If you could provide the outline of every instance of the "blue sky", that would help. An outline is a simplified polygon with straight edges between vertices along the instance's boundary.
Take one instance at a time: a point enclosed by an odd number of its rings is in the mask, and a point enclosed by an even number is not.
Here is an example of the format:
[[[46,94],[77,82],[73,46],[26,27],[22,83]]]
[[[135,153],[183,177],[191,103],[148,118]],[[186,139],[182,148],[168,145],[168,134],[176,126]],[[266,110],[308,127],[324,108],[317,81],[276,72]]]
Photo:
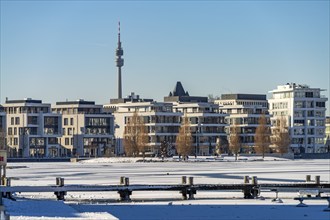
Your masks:
[[[29,97],[49,102],[78,99],[93,100],[100,104],[108,103],[109,99],[117,97],[117,71],[115,65],[115,49],[117,45],[117,22],[121,20],[121,32],[125,63],[123,70],[123,96],[133,91],[144,97],[162,101],[174,87],[176,81],[181,81],[185,89],[192,95],[208,96],[208,94],[219,95],[226,93],[255,93],[266,94],[278,85],[293,82],[327,89],[323,94],[329,96],[329,1],[164,1],[158,2],[142,1],[5,1],[1,0],[1,103],[8,97],[13,100]]]

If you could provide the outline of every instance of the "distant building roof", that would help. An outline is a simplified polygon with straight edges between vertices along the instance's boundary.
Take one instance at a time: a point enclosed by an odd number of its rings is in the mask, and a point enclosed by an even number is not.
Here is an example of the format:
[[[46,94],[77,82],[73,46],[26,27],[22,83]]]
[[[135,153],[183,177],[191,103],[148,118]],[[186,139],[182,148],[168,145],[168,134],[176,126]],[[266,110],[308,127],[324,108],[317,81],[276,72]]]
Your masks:
[[[169,95],[170,96],[164,97],[164,101],[167,102],[208,102],[208,97],[192,96],[189,95],[188,91],[185,91],[180,81],[178,81],[175,86],[173,92],[170,92]]]
[[[180,81],[179,80],[176,84],[174,89],[172,93],[171,92],[169,96],[189,96],[188,92],[185,92],[185,91]]]
[[[30,98],[26,98],[22,100],[8,100],[7,98],[5,103],[8,104],[24,103],[35,103],[40,104],[43,102],[40,100],[35,100]]]
[[[153,99],[145,99],[139,98],[141,97],[133,92],[130,92],[132,93],[125,98],[114,99],[110,99],[110,104],[115,104],[131,102],[153,102]]]
[[[266,95],[258,94],[222,94],[221,96],[221,100],[230,100],[234,99],[239,100],[267,100]]]
[[[56,102],[56,105],[73,105],[77,104],[90,105],[95,105],[95,102],[93,101],[86,101],[82,99],[78,99],[80,100],[72,101],[68,101]]]

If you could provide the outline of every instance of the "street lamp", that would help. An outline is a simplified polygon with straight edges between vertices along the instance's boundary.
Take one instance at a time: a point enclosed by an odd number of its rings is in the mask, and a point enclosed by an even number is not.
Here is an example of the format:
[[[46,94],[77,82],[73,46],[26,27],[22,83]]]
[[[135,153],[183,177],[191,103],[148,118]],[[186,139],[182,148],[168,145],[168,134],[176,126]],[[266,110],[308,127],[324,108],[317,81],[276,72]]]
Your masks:
[[[209,136],[208,140],[209,138],[209,155],[213,155],[213,151],[211,141],[211,136]]]
[[[199,132],[197,127],[196,134],[196,140],[195,153],[195,158],[197,158],[197,149],[199,146],[198,133]]]
[[[115,156],[119,156],[120,154],[120,148],[119,137],[115,136],[114,139],[114,144],[115,152]]]
[[[196,144],[195,153],[195,157],[197,157],[199,150],[200,135],[201,132],[200,127],[202,125],[198,122],[197,126],[196,135]]]

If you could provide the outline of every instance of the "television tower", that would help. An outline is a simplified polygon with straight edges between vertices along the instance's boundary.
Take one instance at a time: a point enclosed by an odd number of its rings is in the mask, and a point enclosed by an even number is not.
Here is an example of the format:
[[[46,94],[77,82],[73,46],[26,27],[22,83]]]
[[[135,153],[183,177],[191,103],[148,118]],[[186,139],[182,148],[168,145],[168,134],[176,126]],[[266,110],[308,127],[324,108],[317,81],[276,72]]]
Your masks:
[[[123,50],[121,46],[120,35],[120,22],[118,22],[118,46],[116,50],[116,65],[118,68],[118,99],[121,99],[122,97],[122,87],[121,72],[121,68],[124,64],[124,59],[122,58],[123,54]]]

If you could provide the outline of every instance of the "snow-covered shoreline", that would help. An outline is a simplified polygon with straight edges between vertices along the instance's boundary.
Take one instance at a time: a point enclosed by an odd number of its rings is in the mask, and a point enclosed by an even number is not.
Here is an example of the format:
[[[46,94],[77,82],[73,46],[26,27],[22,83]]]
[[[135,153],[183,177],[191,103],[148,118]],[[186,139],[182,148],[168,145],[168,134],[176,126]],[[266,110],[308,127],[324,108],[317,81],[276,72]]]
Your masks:
[[[297,194],[293,193],[289,194],[282,193],[278,194],[283,200],[282,204],[270,202],[275,195],[274,193],[263,194],[266,200],[243,200],[241,191],[236,193],[223,191],[215,192],[197,192],[194,200],[182,201],[180,192],[133,192],[131,203],[119,203],[115,201],[119,198],[118,192],[82,193],[68,193],[66,202],[56,201],[55,196],[48,193],[18,194],[16,202],[5,199],[5,206],[12,219],[21,219],[32,220],[43,219],[54,220],[62,219],[66,220],[95,219],[270,219],[274,220],[285,219],[329,219],[330,212],[323,212],[327,205],[326,200],[307,201],[310,207],[302,208],[295,207],[298,202],[291,199]],[[118,184],[120,176],[130,177],[130,184],[175,184],[180,183],[182,175],[193,176],[195,184],[208,183],[242,183],[244,175],[257,176],[260,183],[272,183],[305,181],[306,175],[321,175],[321,181],[330,181],[329,169],[330,160],[285,160],[281,161],[268,158],[262,161],[243,160],[239,162],[228,161],[210,162],[199,162],[193,163],[193,158],[188,162],[176,162],[170,161],[163,163],[150,163],[136,162],[142,158],[136,158],[136,161],[120,161],[95,159],[74,163],[9,163],[11,167],[20,166],[20,169],[8,169],[7,176],[18,178],[12,181],[12,185],[54,185],[56,177],[60,176],[65,178],[65,184]]]

